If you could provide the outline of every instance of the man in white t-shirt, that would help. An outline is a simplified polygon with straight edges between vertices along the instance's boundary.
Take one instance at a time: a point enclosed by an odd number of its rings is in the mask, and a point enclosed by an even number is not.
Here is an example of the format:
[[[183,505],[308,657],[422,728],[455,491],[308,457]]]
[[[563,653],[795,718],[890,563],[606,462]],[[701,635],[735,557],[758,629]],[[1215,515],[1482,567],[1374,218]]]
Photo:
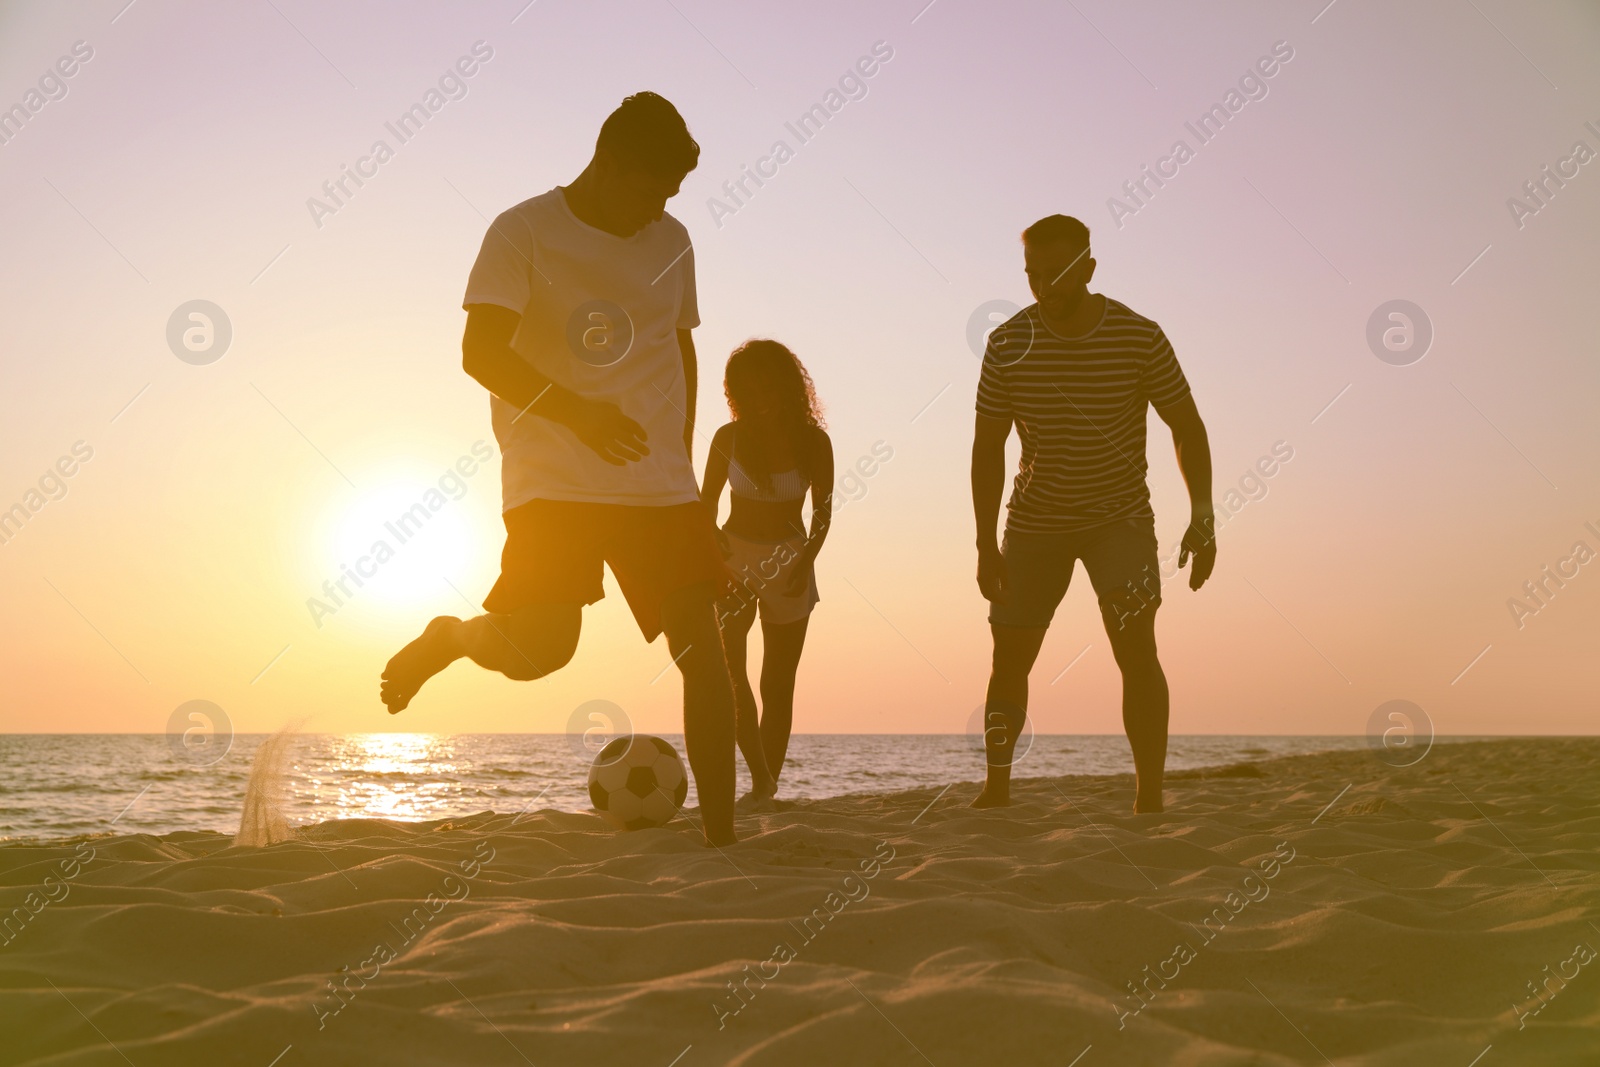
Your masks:
[[[602,566],[608,563],[647,641],[665,631],[671,656],[684,676],[684,733],[708,844],[733,842],[734,702],[713,606],[724,572],[711,517],[699,500],[691,453],[697,373],[691,329],[698,325],[693,254],[685,227],[663,209],[697,161],[699,149],[674,106],[654,92],[630,95],[602,125],[592,160],[574,181],[509,208],[491,224],[467,283],[463,367],[491,393],[491,421],[502,452],[503,510],[507,533],[500,576],[476,618],[439,617],[390,661],[383,675],[382,698],[392,714],[404,709],[427,679],[462,656],[519,681],[542,677],[569,662],[580,636],[581,608],[603,597]]]

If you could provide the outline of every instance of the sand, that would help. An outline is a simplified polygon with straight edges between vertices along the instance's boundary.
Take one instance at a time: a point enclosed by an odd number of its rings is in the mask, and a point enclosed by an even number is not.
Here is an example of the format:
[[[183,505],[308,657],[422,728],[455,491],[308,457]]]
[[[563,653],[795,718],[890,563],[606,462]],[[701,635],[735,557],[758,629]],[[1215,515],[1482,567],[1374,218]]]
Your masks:
[[[867,1064],[1460,1065],[1600,1063],[1600,762],[1598,740],[1522,740],[1438,746],[1416,766],[1394,770],[1366,752],[1300,756],[1171,778],[1166,816],[1132,816],[1130,777],[1026,780],[1009,812],[971,812],[974,783],[802,803],[740,818],[738,847],[708,851],[686,817],[664,829],[618,834],[590,814],[485,814],[431,824],[352,820],[300,828],[300,840],[260,849],[234,847],[226,834],[131,835],[0,849],[0,903],[25,909],[0,942],[0,1063],[41,1065],[566,1064]]]

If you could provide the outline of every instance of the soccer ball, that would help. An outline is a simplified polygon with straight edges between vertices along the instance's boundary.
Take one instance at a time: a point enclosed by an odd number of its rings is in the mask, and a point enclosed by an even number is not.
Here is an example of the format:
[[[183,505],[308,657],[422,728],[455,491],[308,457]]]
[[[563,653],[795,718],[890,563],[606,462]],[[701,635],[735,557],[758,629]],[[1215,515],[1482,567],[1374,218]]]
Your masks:
[[[684,765],[672,745],[664,739],[650,735],[634,734],[615,738],[603,747],[592,762],[588,777],[588,789],[594,807],[603,818],[619,828],[632,830],[665,825],[675,816],[687,797],[688,781]]]

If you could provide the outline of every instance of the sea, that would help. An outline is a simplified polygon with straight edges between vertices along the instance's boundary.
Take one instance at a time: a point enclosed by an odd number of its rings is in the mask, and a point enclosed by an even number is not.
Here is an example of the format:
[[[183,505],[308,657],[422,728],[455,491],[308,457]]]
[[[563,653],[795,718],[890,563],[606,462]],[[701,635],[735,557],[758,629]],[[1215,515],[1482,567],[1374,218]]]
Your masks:
[[[289,738],[282,776],[281,812],[291,827],[347,817],[427,822],[486,811],[590,811],[587,770],[606,737],[546,734],[303,733]],[[231,835],[238,830],[254,755],[267,735],[216,736],[198,746],[168,734],[0,734],[0,846],[86,835],[215,831]],[[850,735],[795,734],[780,779],[780,799],[813,799],[857,793],[884,793],[979,781],[985,772],[980,735]],[[1167,767],[1171,771],[1368,746],[1365,736],[1171,736]],[[1133,760],[1122,735],[1039,735],[1023,739],[1013,773],[1016,778],[1131,773]],[[683,754],[682,735],[661,735]],[[750,787],[740,759],[740,795]],[[697,804],[691,783],[688,805]]]

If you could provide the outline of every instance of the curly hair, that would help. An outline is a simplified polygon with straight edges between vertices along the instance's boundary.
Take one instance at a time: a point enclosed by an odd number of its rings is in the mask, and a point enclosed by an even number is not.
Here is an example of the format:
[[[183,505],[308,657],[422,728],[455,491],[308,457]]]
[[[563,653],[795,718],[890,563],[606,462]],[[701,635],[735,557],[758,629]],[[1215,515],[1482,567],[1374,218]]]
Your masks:
[[[810,375],[796,355],[786,346],[774,340],[758,338],[745,341],[731,353],[725,366],[724,389],[733,423],[749,423],[757,418],[750,393],[752,385],[758,382],[765,384],[777,402],[775,416],[780,430],[788,436],[799,467],[804,472],[810,472],[810,430],[825,428],[822,410]],[[749,473],[760,483],[765,483],[772,472],[758,438],[755,434],[736,435],[738,451],[756,461]]]

